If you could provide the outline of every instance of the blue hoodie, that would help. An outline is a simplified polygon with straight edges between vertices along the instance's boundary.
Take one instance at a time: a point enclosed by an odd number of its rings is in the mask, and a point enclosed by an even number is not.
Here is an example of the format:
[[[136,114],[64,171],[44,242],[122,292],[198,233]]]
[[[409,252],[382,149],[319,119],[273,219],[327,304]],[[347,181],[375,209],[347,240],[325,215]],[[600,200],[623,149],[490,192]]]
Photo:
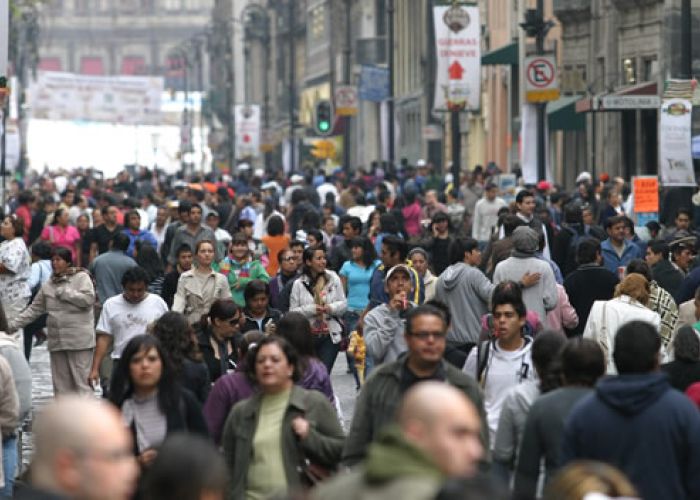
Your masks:
[[[629,374],[605,378],[598,384],[594,393],[585,397],[576,405],[567,422],[562,452],[562,465],[577,458],[606,462],[620,468],[632,482],[643,499],[656,500],[700,499],[700,414],[688,398],[671,387],[665,374],[655,372],[646,374]]]

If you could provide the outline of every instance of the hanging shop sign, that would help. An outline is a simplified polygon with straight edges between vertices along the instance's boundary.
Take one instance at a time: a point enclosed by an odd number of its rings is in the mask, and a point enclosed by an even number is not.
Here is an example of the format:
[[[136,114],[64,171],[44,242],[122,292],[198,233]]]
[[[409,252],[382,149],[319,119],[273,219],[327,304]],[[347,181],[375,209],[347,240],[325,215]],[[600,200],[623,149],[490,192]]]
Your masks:
[[[478,6],[454,4],[450,6],[435,6],[433,12],[435,32],[437,61],[434,110],[443,111],[457,109],[478,110],[480,106],[481,60],[480,42],[481,30]]]
[[[664,99],[659,114],[658,139],[659,161],[659,172],[662,182],[666,186],[696,186],[692,155],[691,120],[692,106],[690,101],[685,99]]]

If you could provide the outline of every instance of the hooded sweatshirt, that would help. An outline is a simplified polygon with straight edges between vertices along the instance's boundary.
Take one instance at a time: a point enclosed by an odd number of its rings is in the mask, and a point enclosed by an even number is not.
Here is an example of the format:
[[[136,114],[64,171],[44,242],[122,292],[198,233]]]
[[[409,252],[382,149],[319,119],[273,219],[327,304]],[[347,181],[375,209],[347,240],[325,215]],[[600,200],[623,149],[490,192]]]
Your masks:
[[[594,394],[587,396],[574,408],[566,427],[562,452],[562,464],[577,459],[586,459],[606,462],[620,468],[637,488],[641,498],[659,500],[700,499],[700,417],[696,408],[683,394],[672,389],[665,374],[655,372],[646,374],[627,374],[603,379],[598,385]]]
[[[445,303],[452,313],[452,327],[447,338],[451,341],[461,343],[477,343],[481,332],[481,317],[488,312],[488,303],[495,287],[480,270],[465,263],[459,262],[448,267],[440,276],[436,284],[435,299]]]

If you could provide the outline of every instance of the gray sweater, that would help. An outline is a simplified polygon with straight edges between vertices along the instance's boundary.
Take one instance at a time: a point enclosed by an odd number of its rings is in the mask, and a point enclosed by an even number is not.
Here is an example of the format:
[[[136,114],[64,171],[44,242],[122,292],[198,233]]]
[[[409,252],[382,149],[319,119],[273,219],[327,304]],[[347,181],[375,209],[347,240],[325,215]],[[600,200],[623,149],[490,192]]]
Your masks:
[[[533,311],[537,313],[541,322],[548,328],[546,313],[556,307],[558,300],[558,292],[556,286],[556,282],[553,271],[548,263],[533,256],[525,258],[517,257],[511,257],[499,263],[495,269],[493,279],[495,284],[508,280],[519,282],[525,273],[540,273],[541,277],[538,283],[523,290],[523,300],[528,311]]]
[[[375,365],[395,361],[399,355],[407,350],[404,336],[405,322],[398,311],[390,309],[387,304],[383,304],[369,311],[364,320],[364,336],[367,354],[371,357]]]
[[[16,340],[11,336],[4,332],[0,332],[0,353],[8,362],[12,370],[16,390],[19,400],[19,414],[20,422],[24,420],[28,415],[31,409],[32,397],[32,376],[31,369],[23,353],[19,347]]]
[[[535,499],[540,469],[541,458],[545,458],[545,481],[552,476],[560,464],[560,456],[561,444],[566,420],[573,408],[580,399],[589,394],[592,389],[587,387],[572,386],[557,389],[539,397],[531,407],[527,418],[520,448],[515,480],[513,498],[518,500]]]
[[[435,291],[435,298],[448,306],[452,314],[452,328],[448,335],[448,340],[460,343],[477,343],[481,332],[481,317],[488,312],[488,304],[495,287],[479,269],[461,262],[449,266],[439,277]]]

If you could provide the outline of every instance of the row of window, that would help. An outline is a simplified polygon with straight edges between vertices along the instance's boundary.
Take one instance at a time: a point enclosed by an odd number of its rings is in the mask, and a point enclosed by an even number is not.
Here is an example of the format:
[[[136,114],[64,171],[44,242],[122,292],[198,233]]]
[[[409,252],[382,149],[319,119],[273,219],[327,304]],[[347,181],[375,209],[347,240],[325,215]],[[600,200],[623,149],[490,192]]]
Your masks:
[[[78,73],[86,75],[104,75],[108,73],[104,59],[99,56],[82,56],[79,62]],[[141,75],[149,73],[145,58],[140,56],[126,56],[122,58],[120,68],[118,73],[122,75]],[[39,62],[38,69],[44,71],[68,71],[70,68],[64,68],[61,58],[57,57],[42,57]],[[169,75],[179,74],[183,72],[182,64],[175,58],[168,58],[165,63],[165,67]]]
[[[74,10],[73,11],[79,14],[117,12],[129,13],[163,11],[179,11],[186,10],[191,11],[208,9],[212,8],[214,0],[49,0],[48,7],[51,12],[55,13]]]

